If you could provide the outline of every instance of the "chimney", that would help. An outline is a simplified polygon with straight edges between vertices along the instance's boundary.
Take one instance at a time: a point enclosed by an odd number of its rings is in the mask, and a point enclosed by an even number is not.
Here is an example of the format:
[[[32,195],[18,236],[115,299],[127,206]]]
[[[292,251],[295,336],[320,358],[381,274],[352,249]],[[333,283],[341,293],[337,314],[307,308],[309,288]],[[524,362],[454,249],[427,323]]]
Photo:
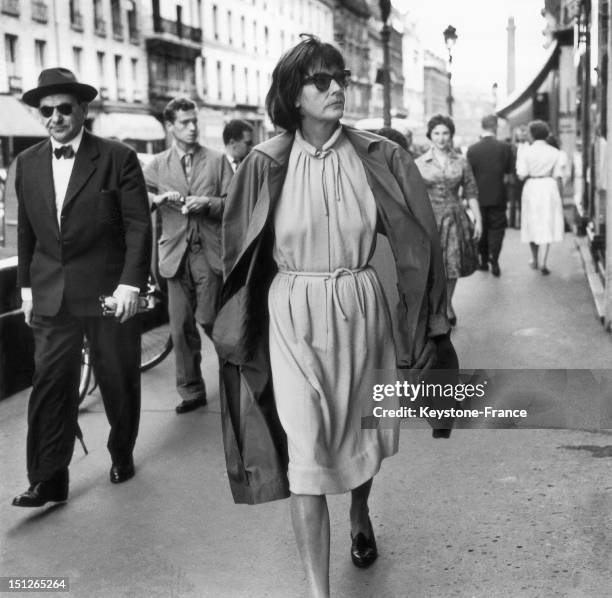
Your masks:
[[[514,21],[514,17],[508,17],[507,36],[507,95],[514,91],[516,82],[515,75],[516,77],[515,58],[515,31],[516,29]]]

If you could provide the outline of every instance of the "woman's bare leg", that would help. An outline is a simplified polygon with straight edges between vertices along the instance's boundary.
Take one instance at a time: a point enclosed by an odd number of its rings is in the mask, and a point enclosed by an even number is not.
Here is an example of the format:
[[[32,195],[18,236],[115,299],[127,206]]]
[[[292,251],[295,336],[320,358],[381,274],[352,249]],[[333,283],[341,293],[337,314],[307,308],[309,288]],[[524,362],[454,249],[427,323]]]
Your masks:
[[[330,523],[328,507],[325,495],[305,495],[291,494],[291,508],[292,522],[299,552],[305,572],[311,598],[329,598]]]
[[[530,266],[534,269],[538,269],[538,259],[539,245],[533,242],[530,242],[530,248],[532,256],[532,261],[530,262]]]
[[[456,286],[457,280],[456,278],[450,279],[450,277],[447,281],[447,302],[448,304],[447,315],[449,319],[456,319],[456,315],[452,305],[452,300]]]
[[[547,261],[550,245],[549,243],[545,244],[544,243],[543,250],[542,269],[547,269]]]

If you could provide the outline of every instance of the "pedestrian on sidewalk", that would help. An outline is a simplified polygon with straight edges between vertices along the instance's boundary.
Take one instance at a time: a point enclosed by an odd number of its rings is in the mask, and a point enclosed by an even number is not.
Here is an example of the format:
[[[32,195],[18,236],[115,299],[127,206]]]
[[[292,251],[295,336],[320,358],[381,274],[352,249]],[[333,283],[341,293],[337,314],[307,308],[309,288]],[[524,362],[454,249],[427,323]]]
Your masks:
[[[222,134],[223,141],[225,148],[225,154],[230,163],[232,170],[234,173],[241,162],[251,150],[253,145],[253,127],[247,121],[239,119],[232,119],[224,127]]]
[[[521,241],[530,244],[531,256],[530,266],[534,269],[540,268],[542,274],[547,276],[550,272],[547,266],[550,243],[563,241],[564,223],[562,200],[564,158],[560,150],[547,143],[550,132],[549,124],[540,120],[529,122],[528,129],[532,144],[523,150],[518,157],[516,169],[518,177],[525,182],[522,195],[521,230]],[[541,257],[539,253],[540,245],[544,245]]]
[[[157,210],[161,220],[161,236],[159,240],[159,271],[161,276],[167,279],[169,321],[175,356],[177,390],[182,399],[175,409],[179,415],[207,405],[205,382],[201,372],[201,341],[196,322],[209,337],[217,311],[222,282],[221,251],[221,221],[227,188],[233,173],[227,158],[220,152],[200,145],[198,141],[198,117],[196,104],[188,98],[175,98],[166,105],[163,114],[165,125],[173,140],[172,146],[154,157],[143,170],[152,208]]]
[[[487,271],[490,263],[492,275],[499,277],[501,273],[498,260],[501,252],[505,230],[507,226],[506,211],[506,178],[511,176],[514,167],[511,146],[501,141],[496,138],[498,122],[496,115],[485,115],[481,121],[482,132],[480,140],[468,148],[467,158],[475,177],[478,190],[478,203],[480,207],[482,222],[482,234],[478,243],[479,261],[479,269]]]
[[[477,186],[470,166],[467,160],[453,149],[453,137],[456,129],[453,120],[448,116],[437,114],[430,119],[427,126],[427,136],[431,143],[430,149],[415,161],[418,168],[425,182],[436,220],[442,246],[447,282],[448,318],[452,326],[458,321],[452,305],[452,299],[458,278],[469,276],[475,271],[478,264],[476,245],[481,237],[482,223],[478,200]],[[461,188],[474,220],[472,223],[459,195]]]
[[[118,484],[134,476],[133,450],[138,430],[140,411],[140,324],[135,318],[139,291],[146,287],[151,257],[151,225],[145,184],[136,153],[125,145],[93,136],[84,127],[89,104],[97,94],[97,89],[77,81],[73,73],[61,67],[42,70],[37,87],[26,92],[22,100],[39,111],[51,138],[23,151],[17,158],[16,189],[18,200],[18,279],[26,323],[32,327],[35,341],[35,371],[28,409],[27,465],[30,488],[12,501],[14,506],[35,507],[68,499],[68,467],[72,456],[77,426],[81,356],[84,335],[89,340],[92,363],[111,429],[107,445],[112,459],[110,481]],[[99,296],[112,294],[117,302],[115,317],[102,316]]]
[[[255,147],[236,173],[229,191],[223,222],[225,301],[216,321],[214,337],[223,362],[221,395],[228,472],[235,501],[253,503],[287,497],[290,488],[292,522],[311,597],[329,597],[330,525],[326,494],[351,492],[350,520],[351,558],[356,567],[368,567],[378,555],[368,504],[372,481],[383,460],[398,451],[398,426],[362,428],[363,389],[378,369],[396,373],[396,366],[423,368],[434,363],[439,346],[449,346],[444,271],[435,220],[419,172],[402,148],[376,135],[341,125],[350,74],[338,49],[309,35],[284,55],[274,69],[266,104],[271,121],[286,132]],[[387,233],[395,257],[400,295],[399,331],[392,333],[390,313],[378,276],[368,264],[378,230]],[[286,468],[285,442],[288,446],[288,482]]]

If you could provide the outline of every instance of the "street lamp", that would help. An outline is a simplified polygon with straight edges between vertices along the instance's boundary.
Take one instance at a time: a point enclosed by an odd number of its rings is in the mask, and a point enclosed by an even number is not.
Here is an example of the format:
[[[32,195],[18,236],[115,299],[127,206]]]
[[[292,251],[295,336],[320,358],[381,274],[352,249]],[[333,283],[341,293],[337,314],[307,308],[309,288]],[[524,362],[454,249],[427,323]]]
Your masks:
[[[452,74],[452,50],[458,37],[455,29],[451,24],[444,30],[443,34],[446,46],[448,50],[448,61],[449,65],[447,73],[448,81],[448,95],[447,99],[448,109],[448,113],[452,118],[453,110],[453,101],[451,80]]]

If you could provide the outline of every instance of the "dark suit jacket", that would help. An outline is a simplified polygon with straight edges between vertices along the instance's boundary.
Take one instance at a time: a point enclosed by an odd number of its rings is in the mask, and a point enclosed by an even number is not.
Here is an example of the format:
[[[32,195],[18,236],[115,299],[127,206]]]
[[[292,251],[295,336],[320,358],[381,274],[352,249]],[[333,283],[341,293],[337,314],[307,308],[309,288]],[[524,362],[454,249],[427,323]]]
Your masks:
[[[494,206],[503,207],[506,201],[506,195],[504,181],[504,175],[513,172],[513,157],[510,145],[491,137],[486,137],[469,147],[467,154],[467,158],[471,166],[477,183],[479,204],[483,207],[490,207]]]
[[[19,203],[18,214],[18,286],[32,288],[34,315],[56,316],[64,299],[72,314],[78,316],[100,315],[99,295],[112,293],[119,283],[145,288],[150,266],[151,244],[151,225],[146,188],[137,156],[129,147],[117,142],[99,138],[85,131],[76,156],[61,214],[61,227],[57,221],[52,170],[51,143],[46,140],[22,152],[17,159],[16,189]]]
[[[214,273],[221,276],[221,222],[226,194],[233,172],[225,155],[209,148],[199,146],[194,153],[191,171],[190,183],[187,180],[177,150],[173,147],[159,154],[145,167],[144,171],[147,187],[152,193],[161,194],[167,191],[178,191],[184,198],[190,195],[201,196],[206,195],[212,200],[208,211],[185,215],[181,213],[181,207],[175,203],[166,202],[157,209],[161,215],[162,233],[159,242],[159,271],[164,278],[171,278],[176,275],[188,245],[188,236],[193,229],[197,232],[209,266]]]

